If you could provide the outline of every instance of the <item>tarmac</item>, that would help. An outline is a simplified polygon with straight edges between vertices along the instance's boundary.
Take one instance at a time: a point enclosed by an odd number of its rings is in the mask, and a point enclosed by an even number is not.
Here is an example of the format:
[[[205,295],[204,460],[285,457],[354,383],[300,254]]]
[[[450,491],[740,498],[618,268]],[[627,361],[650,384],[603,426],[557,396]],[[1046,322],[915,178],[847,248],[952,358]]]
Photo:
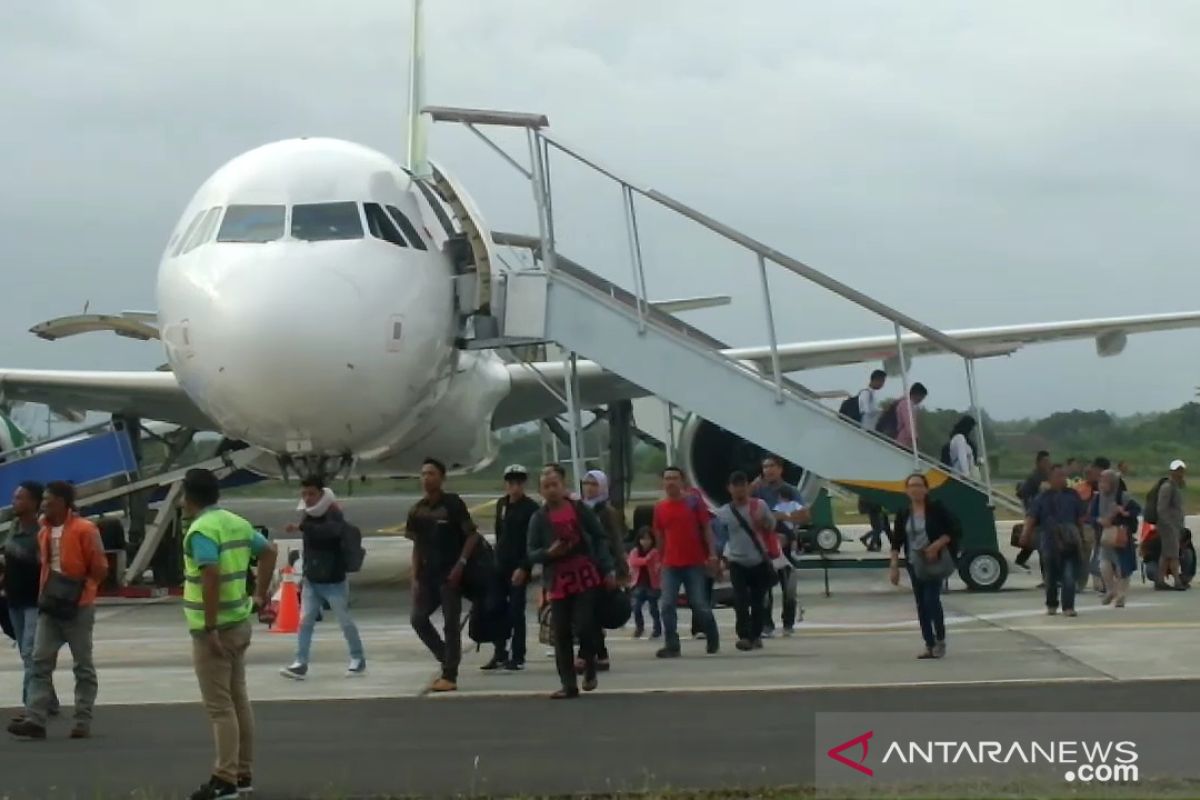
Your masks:
[[[332,619],[318,625],[309,680],[296,683],[277,674],[291,660],[296,637],[256,628],[247,678],[260,715],[261,796],[360,796],[386,791],[437,795],[459,792],[545,793],[613,788],[756,786],[794,784],[812,758],[810,713],[815,708],[873,709],[911,700],[963,709],[1141,708],[1195,706],[1200,655],[1195,592],[1155,592],[1135,576],[1127,608],[1104,607],[1090,590],[1080,594],[1077,619],[1045,615],[1037,573],[1015,572],[1001,593],[968,593],[955,578],[946,599],[949,657],[935,662],[914,659],[921,647],[910,590],[888,584],[886,570],[841,570],[830,573],[831,597],[823,597],[819,571],[801,573],[800,593],[805,615],[794,637],[769,639],[763,650],[744,654],[733,649],[733,610],[718,610],[722,652],[707,657],[703,642],[687,639],[689,612],[680,611],[684,658],[664,662],[653,657],[659,642],[632,639],[629,629],[607,633],[614,669],[601,675],[600,690],[574,703],[554,703],[544,698],[558,685],[552,660],[538,641],[531,594],[528,669],[518,673],[481,673],[491,647],[476,652],[467,639],[457,695],[425,696],[436,665],[408,626],[408,542],[398,535],[369,537],[366,570],[355,578],[352,600],[370,664],[365,678],[345,678],[346,648]],[[101,684],[92,742],[21,743],[0,738],[4,794],[46,796],[53,754],[71,754],[71,771],[52,770],[59,797],[154,788],[179,790],[180,775],[202,777],[211,753],[178,600],[105,603],[97,613],[95,657]],[[15,652],[0,652],[0,700],[19,698],[21,669]],[[56,678],[61,692],[70,695],[69,655],[64,650]],[[587,731],[586,740],[560,736],[564,730]],[[60,722],[51,735],[61,740],[68,725]],[[587,747],[587,759],[571,756]]]

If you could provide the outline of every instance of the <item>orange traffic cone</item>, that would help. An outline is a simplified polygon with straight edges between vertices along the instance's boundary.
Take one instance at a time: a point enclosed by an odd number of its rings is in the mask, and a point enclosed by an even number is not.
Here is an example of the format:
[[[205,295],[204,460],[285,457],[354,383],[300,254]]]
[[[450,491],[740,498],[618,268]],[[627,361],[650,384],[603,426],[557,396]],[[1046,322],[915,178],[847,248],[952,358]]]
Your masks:
[[[281,569],[280,597],[278,613],[274,623],[270,630],[272,633],[289,634],[298,632],[300,615],[300,597],[299,586],[294,579],[294,570],[291,566]]]

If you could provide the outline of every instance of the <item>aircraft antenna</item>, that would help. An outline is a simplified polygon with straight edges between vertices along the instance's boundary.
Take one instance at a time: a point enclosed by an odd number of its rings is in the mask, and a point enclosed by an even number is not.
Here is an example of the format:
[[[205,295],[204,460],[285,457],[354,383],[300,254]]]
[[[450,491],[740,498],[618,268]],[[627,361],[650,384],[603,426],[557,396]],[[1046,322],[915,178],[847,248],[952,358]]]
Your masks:
[[[422,14],[423,0],[412,0],[412,28],[410,44],[410,65],[408,107],[407,112],[408,133],[406,166],[415,177],[428,177],[429,171],[426,148],[426,129],[421,111],[424,101],[424,52]]]

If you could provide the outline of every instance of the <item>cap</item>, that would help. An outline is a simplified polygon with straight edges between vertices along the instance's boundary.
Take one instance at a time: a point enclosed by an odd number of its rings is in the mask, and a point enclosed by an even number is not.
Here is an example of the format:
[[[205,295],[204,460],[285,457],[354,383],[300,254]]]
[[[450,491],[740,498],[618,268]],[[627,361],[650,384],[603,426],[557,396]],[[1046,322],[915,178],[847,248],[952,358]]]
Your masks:
[[[512,464],[505,468],[504,475],[505,479],[511,476],[517,476],[527,478],[528,476],[528,472],[526,468],[519,464]]]
[[[1179,459],[1175,459],[1170,463],[1169,470],[1171,471],[1182,470],[1180,469],[1186,470],[1187,466],[1185,462]]]

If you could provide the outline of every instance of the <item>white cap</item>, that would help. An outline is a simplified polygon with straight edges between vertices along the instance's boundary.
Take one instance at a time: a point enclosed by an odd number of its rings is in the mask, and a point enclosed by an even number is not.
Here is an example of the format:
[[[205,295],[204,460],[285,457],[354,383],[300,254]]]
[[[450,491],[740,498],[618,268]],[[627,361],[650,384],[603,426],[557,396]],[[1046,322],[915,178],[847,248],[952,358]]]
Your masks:
[[[1179,459],[1175,459],[1170,463],[1169,470],[1173,472],[1177,470],[1186,470],[1187,466],[1185,462]]]
[[[505,468],[504,473],[505,478],[512,476],[528,477],[528,471],[523,465],[517,464],[512,464]]]

